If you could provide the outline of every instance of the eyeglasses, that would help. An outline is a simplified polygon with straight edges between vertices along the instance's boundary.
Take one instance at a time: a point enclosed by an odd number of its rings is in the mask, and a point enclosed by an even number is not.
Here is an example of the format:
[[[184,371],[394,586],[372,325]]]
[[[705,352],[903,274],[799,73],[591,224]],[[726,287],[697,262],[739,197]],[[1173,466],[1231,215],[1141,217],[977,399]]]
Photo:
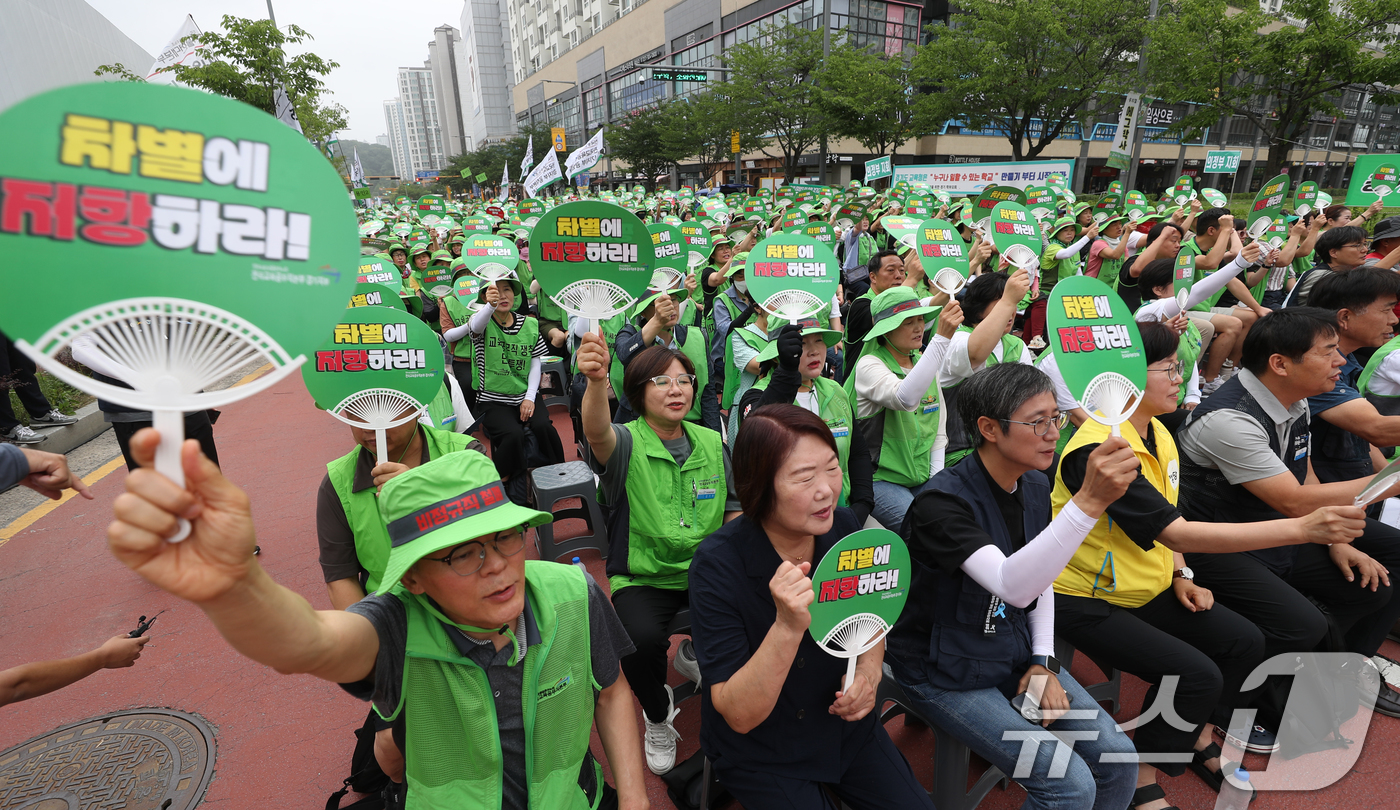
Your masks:
[[[1003,420],[1008,423],[1031,426],[1036,436],[1045,436],[1052,424],[1057,431],[1062,430],[1069,424],[1069,413],[1062,413],[1052,417],[1042,417],[1033,421]]]
[[[1184,363],[1178,361],[1164,368],[1149,368],[1148,371],[1163,372],[1167,373],[1169,380],[1173,378],[1180,379],[1184,379]]]
[[[486,555],[486,548],[483,543],[472,541],[457,547],[450,555],[440,558],[422,558],[447,565],[459,576],[469,576],[476,573],[482,568]],[[519,530],[513,530],[506,534],[499,534],[491,541],[498,554],[504,557],[514,556],[523,549],[525,540],[523,532]]]
[[[659,375],[651,378],[649,381],[659,388],[669,388],[674,385],[678,385],[682,388],[690,388],[694,386],[697,380],[697,376],[693,374],[681,374],[674,378],[667,375]]]
[[[1362,242],[1360,243],[1350,243],[1343,246],[1342,247],[1346,248],[1364,250],[1368,249],[1366,243]]]

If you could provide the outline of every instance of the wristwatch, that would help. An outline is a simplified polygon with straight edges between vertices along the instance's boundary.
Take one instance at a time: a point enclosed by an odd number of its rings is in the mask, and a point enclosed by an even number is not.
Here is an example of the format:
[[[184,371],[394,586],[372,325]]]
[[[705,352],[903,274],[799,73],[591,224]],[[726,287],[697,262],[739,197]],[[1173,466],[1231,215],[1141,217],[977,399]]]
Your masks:
[[[1183,566],[1183,567],[1173,572],[1173,579],[1180,578],[1189,581],[1194,581],[1194,572],[1188,567]]]
[[[1029,661],[1030,665],[1038,665],[1043,667],[1052,673],[1058,675],[1062,669],[1060,663],[1055,657],[1048,655],[1032,655]]]

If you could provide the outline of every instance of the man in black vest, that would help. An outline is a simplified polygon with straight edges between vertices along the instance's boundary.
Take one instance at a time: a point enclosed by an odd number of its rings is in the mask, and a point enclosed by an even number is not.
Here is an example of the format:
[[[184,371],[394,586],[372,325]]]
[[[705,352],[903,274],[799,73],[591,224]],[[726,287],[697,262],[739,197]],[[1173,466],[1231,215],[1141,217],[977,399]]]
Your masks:
[[[1312,468],[1308,398],[1333,390],[1346,360],[1338,350],[1339,333],[1335,314],[1312,306],[1276,311],[1259,320],[1244,341],[1241,371],[1195,409],[1176,437],[1182,458],[1182,510],[1189,521],[1244,522],[1303,516],[1322,505],[1350,505],[1370,478],[1320,483]],[[1344,641],[1320,649],[1375,655],[1400,610],[1387,572],[1400,565],[1400,531],[1369,519],[1365,533],[1351,545],[1293,546],[1230,554],[1186,554],[1186,561],[1198,584],[1213,591],[1217,601],[1255,622],[1266,637],[1266,655],[1317,650],[1331,627]],[[1400,716],[1400,693],[1383,687],[1374,709],[1392,716]],[[1250,750],[1269,750],[1272,743],[1261,739],[1250,744]],[[1311,600],[1325,606],[1326,615]]]

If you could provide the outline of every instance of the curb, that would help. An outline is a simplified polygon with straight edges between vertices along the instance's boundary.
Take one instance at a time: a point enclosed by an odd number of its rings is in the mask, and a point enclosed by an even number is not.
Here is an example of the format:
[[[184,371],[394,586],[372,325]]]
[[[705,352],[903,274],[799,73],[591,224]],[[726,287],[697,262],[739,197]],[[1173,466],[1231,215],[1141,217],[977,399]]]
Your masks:
[[[112,425],[104,421],[103,415],[95,401],[81,408],[74,414],[79,420],[71,425],[48,428],[36,425],[30,425],[35,431],[45,436],[47,440],[41,443],[27,446],[33,449],[52,453],[65,454],[109,429]]]

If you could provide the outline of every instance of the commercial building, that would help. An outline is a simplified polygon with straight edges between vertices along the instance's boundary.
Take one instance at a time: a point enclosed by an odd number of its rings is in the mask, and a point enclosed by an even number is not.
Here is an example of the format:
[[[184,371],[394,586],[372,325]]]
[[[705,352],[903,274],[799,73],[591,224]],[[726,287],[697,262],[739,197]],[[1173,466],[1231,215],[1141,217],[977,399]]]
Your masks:
[[[846,34],[855,42],[893,55],[916,41],[927,24],[948,21],[949,2],[889,0],[501,0],[509,9],[510,54],[515,74],[513,100],[517,123],[565,128],[570,149],[603,125],[620,123],[632,111],[704,88],[700,83],[651,81],[650,70],[653,66],[719,67],[723,51],[754,36],[764,25],[789,23]],[[1167,126],[1190,111],[1187,105],[1154,105],[1144,111],[1137,187],[1151,193],[1167,187],[1182,173],[1195,174],[1215,185],[1242,190],[1262,184],[1268,142],[1242,115],[1221,122],[1184,142],[1165,134]],[[1317,119],[1289,156],[1289,173],[1296,179],[1313,179],[1326,187],[1342,184],[1357,153],[1400,151],[1397,107],[1377,105],[1365,88],[1353,88],[1336,99],[1344,115]],[[898,147],[894,164],[971,164],[1011,160],[1010,144],[996,127],[972,128],[954,118]],[[1106,166],[1123,96],[1103,96],[1087,127],[1071,126],[1046,148],[1040,159],[1075,159],[1080,190],[1100,190],[1119,177],[1119,170]],[[852,140],[828,143],[826,182],[843,182],[864,177],[863,162],[873,157]],[[783,175],[779,161],[760,154],[741,155],[742,181],[754,184]],[[1207,152],[1221,149],[1242,151],[1241,170],[1235,175],[1203,175]],[[820,153],[803,154],[798,165],[811,180],[823,177]],[[610,180],[651,180],[630,177],[624,167],[615,167]],[[681,182],[705,182],[705,178],[681,169]],[[730,167],[712,179],[734,183],[734,170]]]
[[[511,90],[516,78],[509,38],[510,0],[465,0],[461,18],[463,64],[460,101],[469,137],[476,148],[513,137],[517,132]]]
[[[0,28],[0,111],[28,97],[56,87],[77,83],[100,81],[92,72],[101,65],[119,63],[143,77],[155,62],[154,58],[83,0],[5,0],[3,24]]]
[[[409,178],[413,176],[410,172],[411,167],[406,157],[408,138],[404,124],[401,104],[399,98],[384,100],[383,105],[387,134],[384,138],[391,151],[395,175],[401,178]]]

